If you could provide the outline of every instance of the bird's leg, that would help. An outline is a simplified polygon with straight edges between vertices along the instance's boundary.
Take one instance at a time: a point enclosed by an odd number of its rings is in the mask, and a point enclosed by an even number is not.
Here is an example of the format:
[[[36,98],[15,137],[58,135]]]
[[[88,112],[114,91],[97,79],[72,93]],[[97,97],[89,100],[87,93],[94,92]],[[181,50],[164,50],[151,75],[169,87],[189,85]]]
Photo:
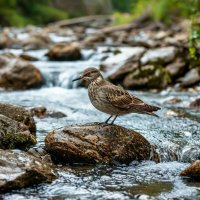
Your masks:
[[[112,117],[112,115],[105,121],[106,125],[108,122]]]
[[[117,114],[112,121],[111,123],[112,125],[118,116]]]

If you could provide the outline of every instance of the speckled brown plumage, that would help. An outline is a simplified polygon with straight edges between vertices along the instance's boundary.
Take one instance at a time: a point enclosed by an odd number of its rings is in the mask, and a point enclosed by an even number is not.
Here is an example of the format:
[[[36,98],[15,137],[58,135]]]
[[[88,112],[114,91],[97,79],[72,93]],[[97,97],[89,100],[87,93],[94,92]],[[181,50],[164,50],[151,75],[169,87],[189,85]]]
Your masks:
[[[88,91],[88,92],[91,102],[95,108],[99,110],[112,116],[115,116],[115,119],[111,122],[113,123],[117,116],[131,113],[135,113],[152,115],[156,116],[158,116],[152,112],[159,110],[160,108],[155,106],[149,105],[143,102],[143,101],[136,97],[130,94],[122,88],[115,85],[105,80],[101,74],[97,69],[93,68],[87,68],[82,74],[79,79],[83,79],[89,82]],[[111,117],[106,121],[107,123],[108,121]]]

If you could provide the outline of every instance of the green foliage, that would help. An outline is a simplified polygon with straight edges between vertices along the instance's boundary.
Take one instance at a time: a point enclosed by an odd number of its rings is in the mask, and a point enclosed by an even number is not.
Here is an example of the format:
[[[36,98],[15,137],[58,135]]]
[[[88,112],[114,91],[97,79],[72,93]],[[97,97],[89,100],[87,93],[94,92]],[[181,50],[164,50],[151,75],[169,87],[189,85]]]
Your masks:
[[[51,0],[0,0],[0,11],[1,25],[16,26],[23,26],[29,24],[43,24],[48,23],[52,21],[60,20],[68,18],[68,14],[63,11],[61,11],[51,6]]]
[[[122,12],[131,12],[132,7],[137,0],[112,0],[113,8],[114,6],[115,11]]]
[[[114,20],[114,24],[119,25],[121,24],[125,24],[129,23],[133,20],[132,15],[126,13],[126,14],[121,13],[119,12],[115,12],[113,15]]]
[[[171,24],[172,23],[177,19],[181,17],[190,18],[191,14],[195,13],[196,11],[200,9],[199,4],[200,0],[147,0],[126,0],[122,1],[116,0],[112,0],[114,7],[118,12],[113,15],[118,17],[117,18],[117,22],[122,23],[123,23],[123,15],[119,15],[119,12],[129,12],[131,15],[130,19],[131,18],[132,20],[148,12],[150,16],[151,19],[157,21],[161,21],[167,24]],[[124,22],[125,23],[130,20],[125,19]]]
[[[193,2],[196,0],[159,0],[161,1],[153,0],[148,0],[150,1],[142,0],[138,0],[132,11],[132,14],[133,18],[138,17],[145,13],[146,12],[148,12],[152,18],[152,20],[161,21],[168,24],[173,22],[174,20],[175,19],[181,17],[189,17],[191,14],[193,7],[195,3]]]
[[[200,42],[200,26],[199,22],[196,21],[197,18],[200,17],[200,0],[196,0],[192,10],[191,21],[190,35],[189,40],[189,50],[191,61],[191,65],[198,63],[199,66],[200,56],[200,55],[198,55],[197,47]]]

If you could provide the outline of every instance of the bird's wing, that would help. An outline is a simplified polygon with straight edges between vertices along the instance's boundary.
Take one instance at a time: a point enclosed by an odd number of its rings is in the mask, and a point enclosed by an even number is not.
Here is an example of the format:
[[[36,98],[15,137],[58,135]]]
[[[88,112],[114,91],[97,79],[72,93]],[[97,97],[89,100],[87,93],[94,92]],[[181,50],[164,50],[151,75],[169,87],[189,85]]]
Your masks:
[[[124,89],[114,85],[106,85],[99,88],[99,93],[101,97],[102,97],[111,103],[113,106],[124,109],[128,109],[132,106],[141,106],[145,104],[143,101],[138,98],[131,95],[126,91]]]

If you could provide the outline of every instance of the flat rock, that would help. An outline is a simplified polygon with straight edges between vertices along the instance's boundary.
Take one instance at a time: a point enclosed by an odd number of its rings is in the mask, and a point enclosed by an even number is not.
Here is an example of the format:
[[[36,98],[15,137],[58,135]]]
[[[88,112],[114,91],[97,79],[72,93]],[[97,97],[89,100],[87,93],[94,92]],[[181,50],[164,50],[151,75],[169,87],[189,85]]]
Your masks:
[[[28,129],[34,136],[36,132],[36,125],[34,120],[32,116],[30,111],[20,106],[13,105],[6,103],[0,102],[0,114],[5,116],[11,119],[21,123],[27,126]]]
[[[176,47],[170,46],[169,47],[165,47],[153,49],[148,50],[142,57],[141,60],[141,62],[143,65],[153,63],[167,63],[173,61],[175,59],[177,52],[177,51]]]
[[[43,82],[43,78],[41,72],[32,64],[19,58],[16,58],[12,56],[0,55],[0,87],[8,89],[24,89],[41,86]]]
[[[200,160],[197,160],[194,162],[180,173],[180,176],[182,176],[191,177],[189,178],[200,180]]]
[[[47,54],[50,60],[62,60],[60,61],[67,60],[78,60],[82,58],[81,51],[78,44],[76,43],[59,43],[50,48]]]
[[[54,174],[52,166],[48,163],[39,158],[37,158],[33,156],[28,153],[17,150],[18,151],[4,150],[0,149],[0,192],[8,192],[14,189],[24,188],[25,187],[30,186],[44,182],[50,182],[56,178],[55,174]]]
[[[47,151],[51,154],[52,158],[55,162],[68,163],[93,163],[91,164],[100,163],[111,164],[116,162],[123,163],[129,163],[134,160],[153,160],[157,162],[159,161],[158,156],[154,149],[150,144],[143,136],[136,132],[132,130],[124,128],[120,126],[115,125],[111,125],[96,123],[91,124],[69,126],[62,129],[55,130],[51,132],[46,136],[45,141],[45,146]]]

